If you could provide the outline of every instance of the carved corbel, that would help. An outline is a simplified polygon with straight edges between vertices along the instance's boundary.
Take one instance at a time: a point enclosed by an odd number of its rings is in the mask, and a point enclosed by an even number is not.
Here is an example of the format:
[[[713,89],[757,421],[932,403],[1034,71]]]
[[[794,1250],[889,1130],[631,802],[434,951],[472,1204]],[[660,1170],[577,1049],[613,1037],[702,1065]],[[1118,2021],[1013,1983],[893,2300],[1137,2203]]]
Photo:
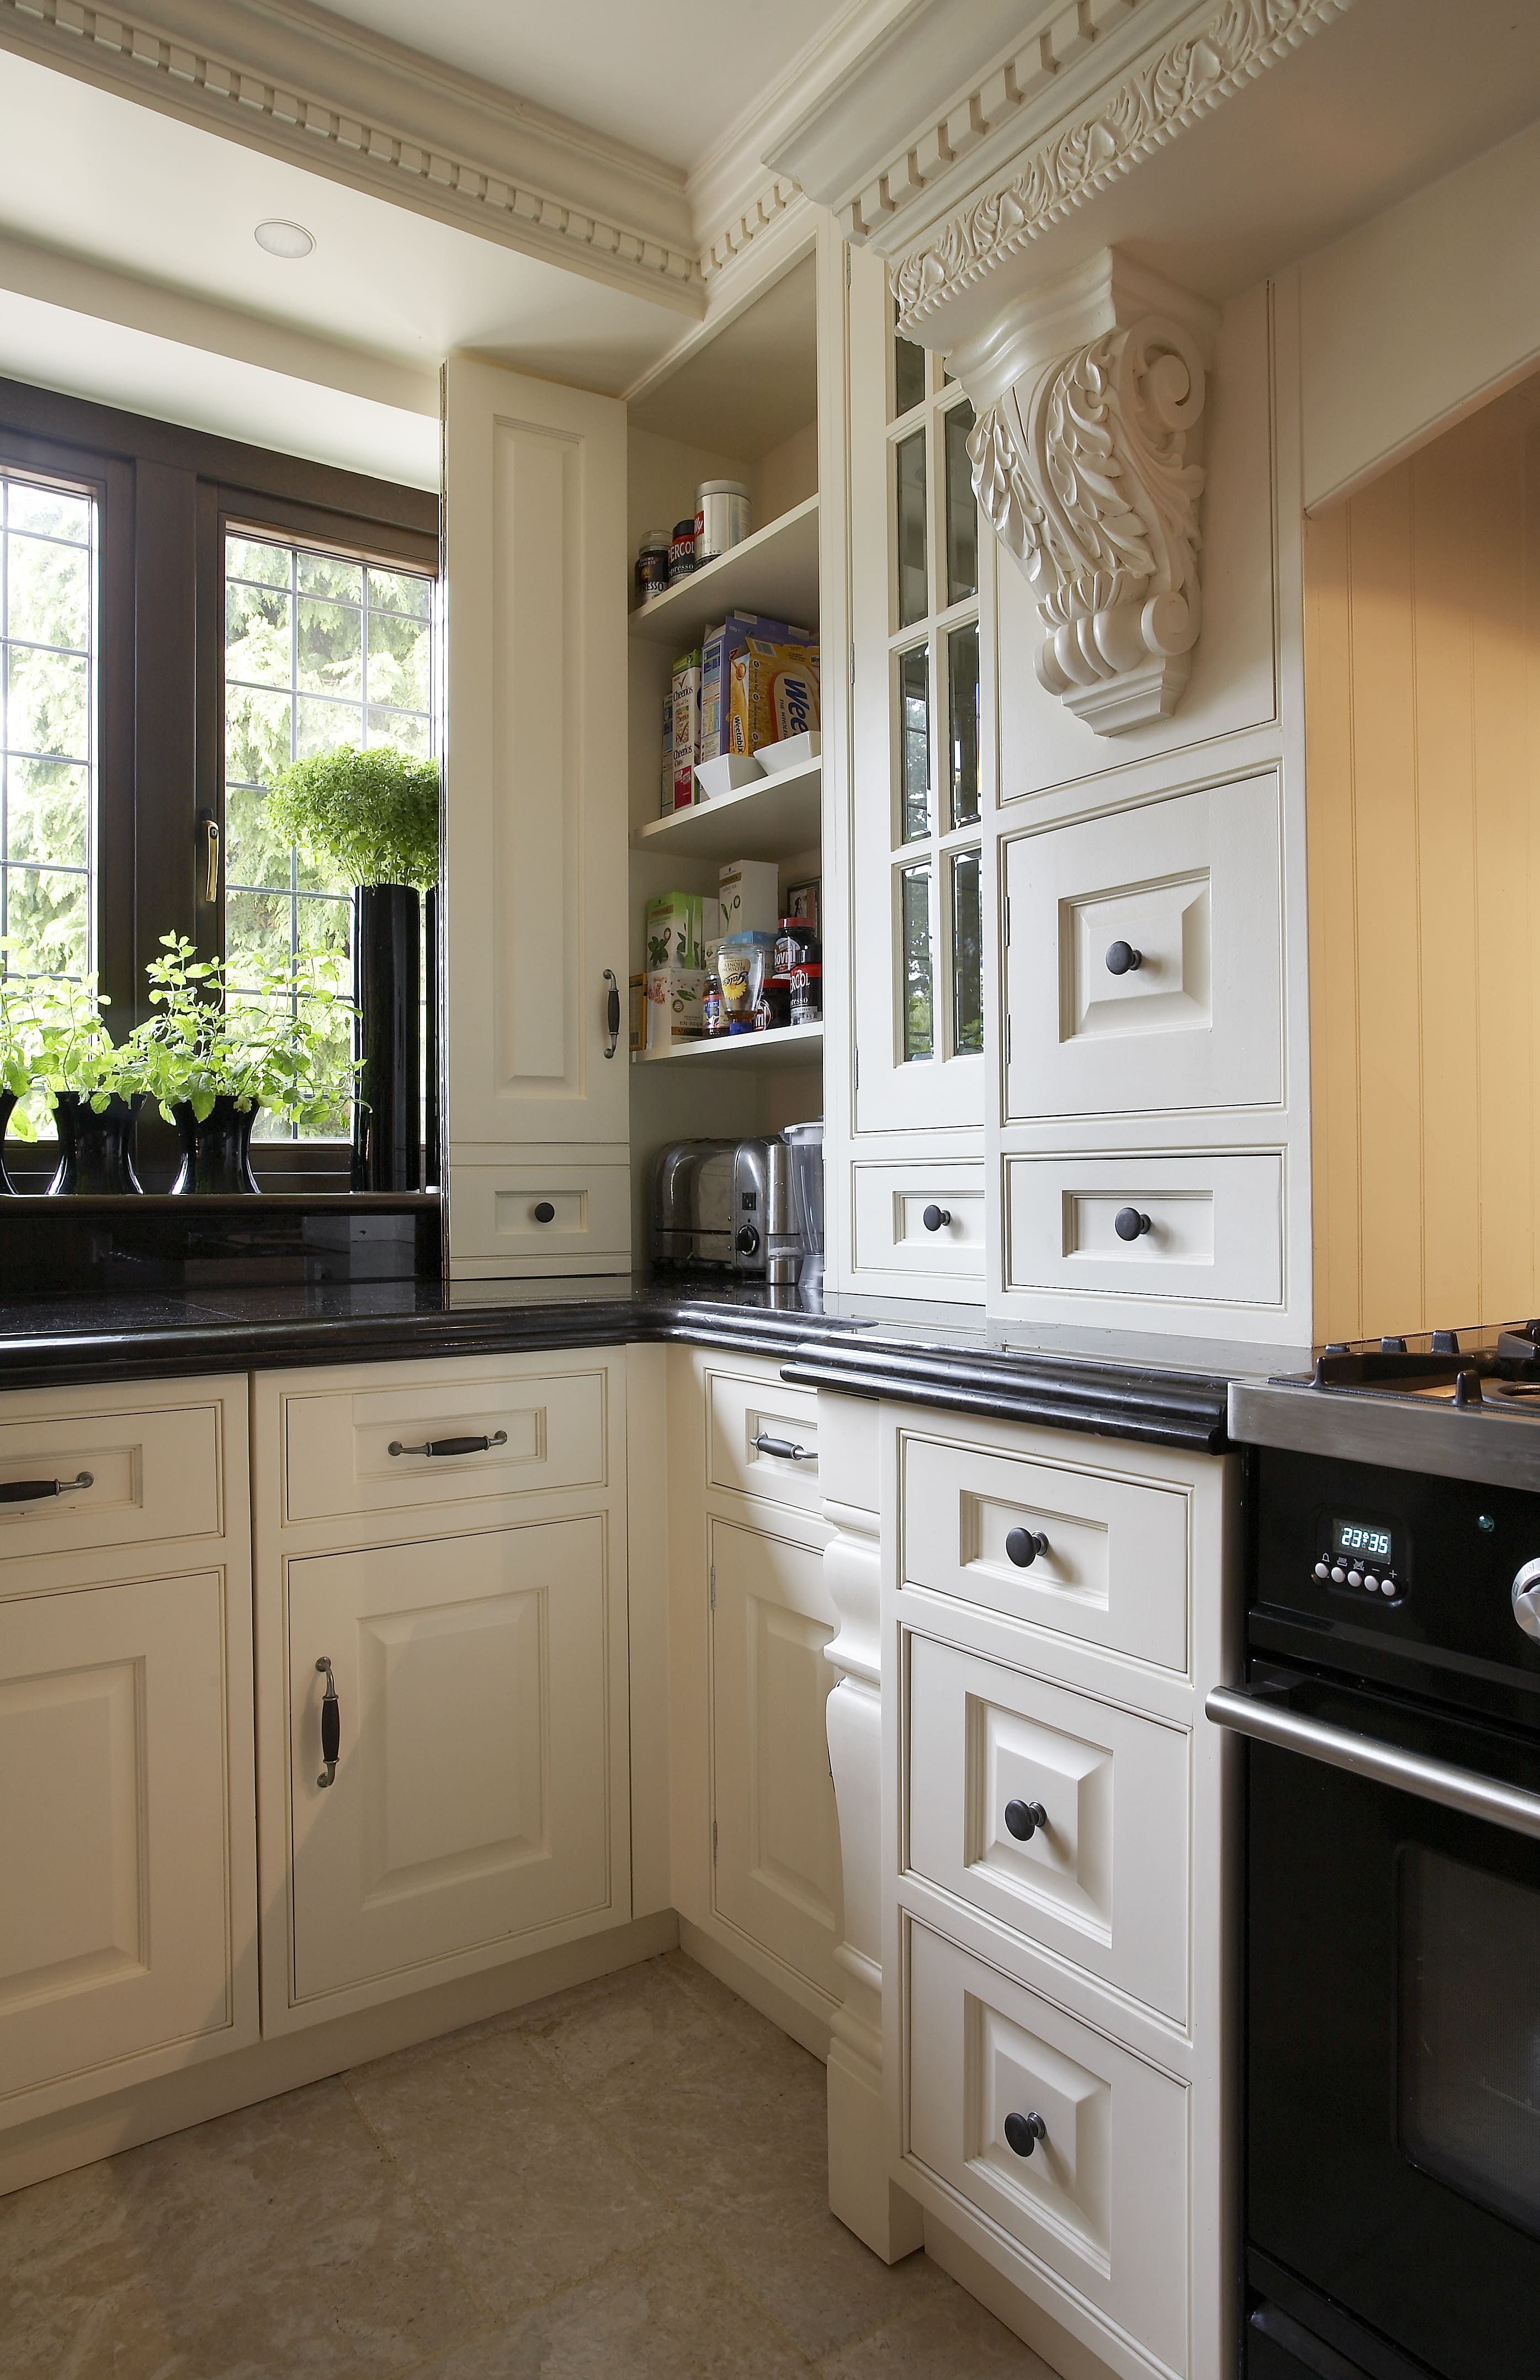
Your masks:
[[[1044,631],[1034,662],[1039,682],[1099,735],[1117,735],[1171,715],[1187,682],[1202,621],[1199,509],[1206,474],[1194,451],[1206,397],[1206,363],[1191,321],[1208,312],[1184,300],[1188,321],[1149,302],[1151,284],[1107,253],[1072,286],[1037,299],[952,361],[978,414],[969,448],[979,506],[1033,589]],[[1065,331],[1095,329],[1066,347]]]

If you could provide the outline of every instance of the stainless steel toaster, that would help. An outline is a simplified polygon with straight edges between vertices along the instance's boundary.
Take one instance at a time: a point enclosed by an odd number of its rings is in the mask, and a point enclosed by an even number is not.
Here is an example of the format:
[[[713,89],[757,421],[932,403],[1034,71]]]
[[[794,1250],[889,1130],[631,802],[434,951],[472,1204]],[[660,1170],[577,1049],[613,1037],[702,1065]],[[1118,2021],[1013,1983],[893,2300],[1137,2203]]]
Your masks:
[[[665,1146],[654,1164],[651,1206],[651,1258],[660,1267],[710,1266],[785,1284],[798,1279],[803,1242],[794,1205],[791,1151],[778,1135],[738,1140],[709,1139],[678,1141]]]

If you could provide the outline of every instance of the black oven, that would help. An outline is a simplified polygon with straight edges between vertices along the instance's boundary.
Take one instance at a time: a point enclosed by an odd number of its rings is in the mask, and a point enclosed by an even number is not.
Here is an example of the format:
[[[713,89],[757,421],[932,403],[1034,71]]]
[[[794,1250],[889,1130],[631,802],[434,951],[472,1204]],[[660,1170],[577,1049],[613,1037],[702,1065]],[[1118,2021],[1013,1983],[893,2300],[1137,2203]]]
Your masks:
[[[1540,2372],[1540,1644],[1515,1621],[1514,1578],[1540,1550],[1540,1496],[1267,1451],[1258,1457],[1255,1584],[1246,1685],[1212,1697],[1212,1716],[1248,1736],[1246,2169],[1247,2380],[1508,2380]]]

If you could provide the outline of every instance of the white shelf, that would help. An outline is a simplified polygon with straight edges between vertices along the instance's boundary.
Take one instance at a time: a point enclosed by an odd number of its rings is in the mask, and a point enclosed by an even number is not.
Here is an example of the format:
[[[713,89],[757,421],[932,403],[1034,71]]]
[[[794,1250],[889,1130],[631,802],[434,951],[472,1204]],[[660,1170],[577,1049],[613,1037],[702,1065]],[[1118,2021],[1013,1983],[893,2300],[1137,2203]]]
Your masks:
[[[821,761],[815,759],[803,767],[759,778],[734,792],[674,811],[633,832],[632,847],[642,851],[720,859],[784,859],[819,845],[821,834]]]
[[[816,630],[819,618],[819,499],[816,494],[630,614],[631,637],[670,646],[676,655],[698,644],[705,628],[732,612],[758,614]]]
[[[679,1045],[666,1050],[633,1053],[633,1065],[680,1064],[697,1067],[721,1065],[757,1068],[821,1065],[823,1040],[822,1022],[757,1033],[718,1038]]]

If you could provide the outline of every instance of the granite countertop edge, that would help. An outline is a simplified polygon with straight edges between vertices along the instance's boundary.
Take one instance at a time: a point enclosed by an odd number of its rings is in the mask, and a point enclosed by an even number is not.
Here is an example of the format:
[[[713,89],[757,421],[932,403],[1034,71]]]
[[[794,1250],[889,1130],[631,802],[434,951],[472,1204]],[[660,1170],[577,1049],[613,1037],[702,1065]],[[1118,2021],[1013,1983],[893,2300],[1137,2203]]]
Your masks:
[[[0,1305],[0,1387],[18,1390],[331,1365],[653,1343],[689,1343],[777,1361],[787,1382],[863,1398],[881,1398],[953,1412],[1216,1453],[1227,1451],[1227,1377],[1207,1368],[1152,1367],[1035,1349],[936,1342],[936,1330],[885,1320],[879,1330],[856,1328],[847,1317],[771,1312],[647,1282],[628,1295],[406,1312],[289,1315],[259,1319],[223,1310],[216,1296],[189,1301],[184,1319],[69,1325],[67,1302],[59,1301],[59,1327],[52,1330],[33,1316],[25,1329]]]

